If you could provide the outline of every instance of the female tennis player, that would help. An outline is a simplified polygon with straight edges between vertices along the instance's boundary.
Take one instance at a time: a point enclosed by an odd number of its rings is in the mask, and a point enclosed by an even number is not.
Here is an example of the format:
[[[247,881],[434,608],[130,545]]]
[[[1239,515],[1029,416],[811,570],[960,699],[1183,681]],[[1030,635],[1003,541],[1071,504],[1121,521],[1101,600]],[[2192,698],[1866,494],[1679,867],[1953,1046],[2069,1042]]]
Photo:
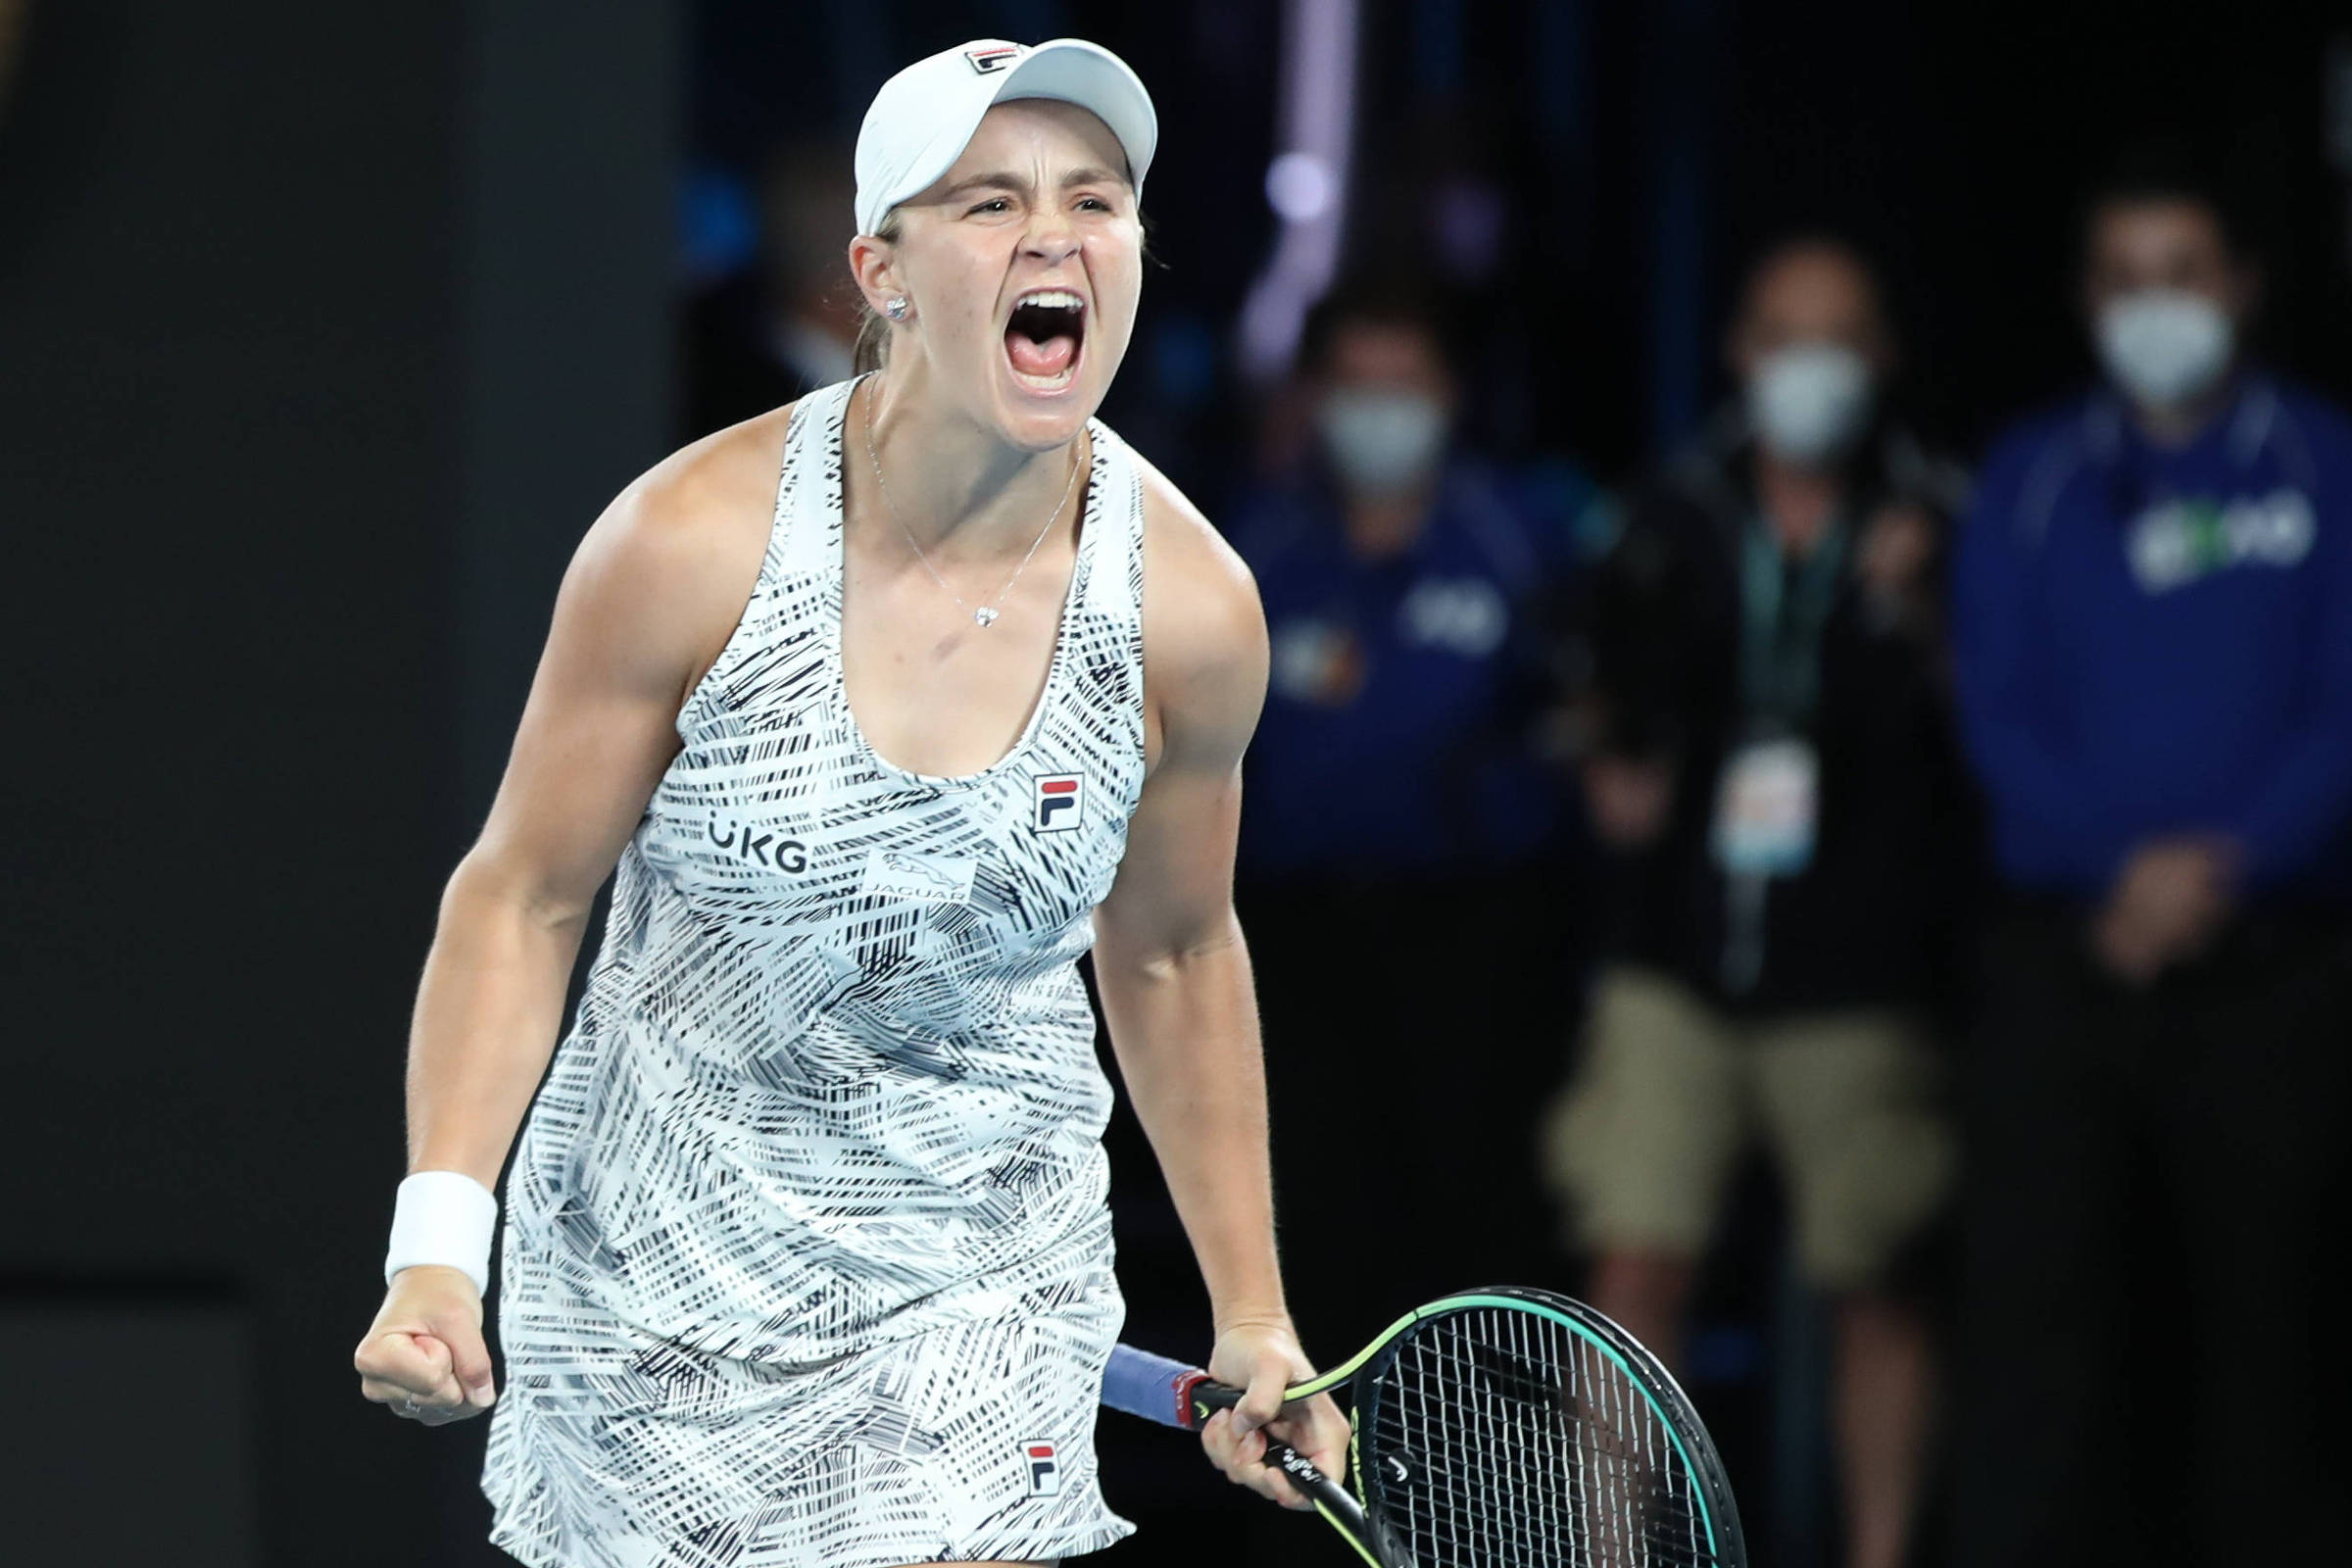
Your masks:
[[[483,833],[450,880],[416,1010],[409,1084],[412,1175],[400,1187],[383,1307],[355,1355],[365,1396],[429,1425],[494,1408],[484,1476],[497,1544],[527,1564],[572,1565],[1043,1562],[1102,1547],[1132,1530],[1100,1497],[1091,1440],[1102,1374],[1121,1323],[1100,1139],[1110,1102],[1075,960],[1091,947],[1119,1062],[1187,1229],[1214,1307],[1213,1372],[1250,1394],[1205,1440],[1227,1474],[1297,1507],[1303,1500],[1260,1461],[1269,1430],[1337,1472],[1346,1429],[1327,1399],[1283,1408],[1280,1389],[1309,1371],[1289,1322],[1272,1241],[1261,1068],[1248,959],[1229,898],[1241,758],[1266,687],[1266,632],[1247,573],[1187,500],[1094,416],[1128,345],[1142,277],[1138,194],[1156,140],[1154,110],[1131,70],[1092,43],[984,41],[921,60],[881,88],[860,131],[853,270],[885,337],[882,368],[690,445],[630,485],[588,533],[569,570],[504,781]],[[520,1122],[502,1246],[503,1398],[480,1335],[496,1178]],[[592,896],[618,863],[607,934],[583,1002],[540,1087]]]

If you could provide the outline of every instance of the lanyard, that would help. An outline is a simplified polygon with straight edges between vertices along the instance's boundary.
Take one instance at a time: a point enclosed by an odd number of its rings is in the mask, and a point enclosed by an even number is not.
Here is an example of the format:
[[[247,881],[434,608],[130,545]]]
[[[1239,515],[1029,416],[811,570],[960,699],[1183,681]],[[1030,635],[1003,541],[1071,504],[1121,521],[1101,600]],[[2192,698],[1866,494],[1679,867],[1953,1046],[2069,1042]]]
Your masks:
[[[1787,562],[1764,518],[1752,515],[1742,535],[1740,682],[1747,743],[1804,729],[1819,696],[1821,636],[1837,601],[1848,545],[1848,529],[1836,517],[1802,562]],[[1722,984],[1735,996],[1751,991],[1764,971],[1768,885],[1778,870],[1727,868],[1725,941],[1720,960]],[[1812,828],[1808,813],[1802,858],[1809,860]]]
[[[1802,562],[1786,562],[1767,522],[1754,515],[1742,535],[1740,680],[1744,716],[1754,728],[1801,729],[1809,719],[1819,696],[1821,636],[1836,603],[1847,552],[1849,530],[1836,518]]]

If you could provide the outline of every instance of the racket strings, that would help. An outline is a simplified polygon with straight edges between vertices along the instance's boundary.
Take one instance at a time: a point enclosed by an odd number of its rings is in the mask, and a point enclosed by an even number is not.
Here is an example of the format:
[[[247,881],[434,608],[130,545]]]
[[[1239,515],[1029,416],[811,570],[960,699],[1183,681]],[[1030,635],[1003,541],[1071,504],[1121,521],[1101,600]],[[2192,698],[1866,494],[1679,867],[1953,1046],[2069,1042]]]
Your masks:
[[[1399,1343],[1375,1391],[1365,1484],[1395,1548],[1422,1568],[1693,1568],[1713,1562],[1703,1507],[1687,1465],[1645,1393],[1606,1351],[1544,1316],[1512,1310],[1476,1310],[1432,1319]]]

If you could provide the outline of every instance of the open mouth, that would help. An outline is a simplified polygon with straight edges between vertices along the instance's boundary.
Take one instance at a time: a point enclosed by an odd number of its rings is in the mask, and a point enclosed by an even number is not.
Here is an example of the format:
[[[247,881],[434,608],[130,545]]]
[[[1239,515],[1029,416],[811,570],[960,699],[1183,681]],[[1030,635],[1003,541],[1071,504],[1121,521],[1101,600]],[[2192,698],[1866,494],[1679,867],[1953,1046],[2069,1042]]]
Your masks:
[[[1033,291],[1016,300],[1004,333],[1007,358],[1015,376],[1034,390],[1053,391],[1067,386],[1074,376],[1084,333],[1085,304],[1081,297],[1070,290],[1047,288]]]

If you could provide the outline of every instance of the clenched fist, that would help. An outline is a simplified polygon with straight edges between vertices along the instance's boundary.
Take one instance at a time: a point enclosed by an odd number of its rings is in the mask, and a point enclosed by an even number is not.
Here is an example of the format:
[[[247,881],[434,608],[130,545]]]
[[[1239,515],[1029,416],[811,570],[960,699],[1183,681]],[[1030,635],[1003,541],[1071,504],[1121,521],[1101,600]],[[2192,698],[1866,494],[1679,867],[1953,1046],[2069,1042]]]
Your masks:
[[[1344,1477],[1349,1428],[1328,1394],[1288,1404],[1283,1397],[1288,1386],[1315,1375],[1288,1324],[1234,1324],[1219,1332],[1207,1369],[1215,1379],[1246,1392],[1238,1406],[1216,1412],[1201,1428],[1202,1444],[1210,1458],[1230,1479],[1295,1510],[1315,1506],[1279,1470],[1264,1463],[1269,1438],[1285,1442],[1313,1462],[1329,1479]]]
[[[374,1321],[355,1351],[354,1366],[361,1375],[361,1392],[368,1399],[390,1405],[396,1414],[435,1426],[475,1415],[495,1402],[492,1366],[481,1331],[483,1304],[468,1276],[455,1267],[417,1264],[397,1272]]]

